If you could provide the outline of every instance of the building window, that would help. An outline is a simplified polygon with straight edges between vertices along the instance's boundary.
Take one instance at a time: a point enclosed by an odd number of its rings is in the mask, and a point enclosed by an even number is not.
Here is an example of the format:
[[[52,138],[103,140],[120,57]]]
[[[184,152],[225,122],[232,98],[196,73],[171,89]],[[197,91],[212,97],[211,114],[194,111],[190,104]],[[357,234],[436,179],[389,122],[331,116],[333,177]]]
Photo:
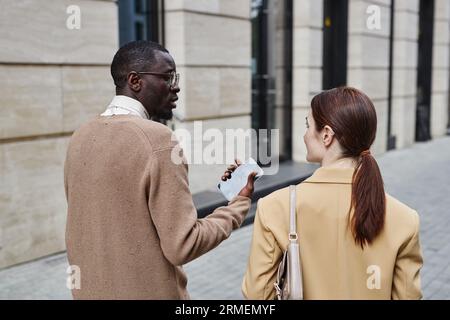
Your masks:
[[[434,9],[434,0],[420,0],[419,25],[418,50],[417,73],[417,88],[416,111],[416,128],[415,137],[416,141],[426,141],[431,139],[431,125],[430,121],[431,111],[431,102],[432,70],[433,42]]]
[[[258,141],[258,146],[267,148],[267,155],[274,156],[279,156],[281,161],[291,159],[292,153],[292,64],[293,4],[293,0],[252,0],[251,5],[252,40],[252,128],[257,129],[272,129],[279,129],[280,138],[278,148],[280,154],[275,154],[274,148],[270,144],[270,134],[266,139]]]
[[[347,58],[348,24],[348,0],[325,0],[324,3],[323,38],[323,66],[322,85],[323,89],[329,89],[345,85],[347,81]]]
[[[396,148],[396,137],[392,133],[392,127],[393,93],[393,56],[394,42],[395,10],[395,0],[391,0],[390,15],[390,26],[389,49],[389,66],[388,89],[388,107],[387,122],[388,120],[387,127],[387,150],[391,150]]]
[[[118,0],[119,20],[119,41],[121,46],[131,41],[138,40],[149,40],[157,42],[164,45],[164,14],[164,0]]]

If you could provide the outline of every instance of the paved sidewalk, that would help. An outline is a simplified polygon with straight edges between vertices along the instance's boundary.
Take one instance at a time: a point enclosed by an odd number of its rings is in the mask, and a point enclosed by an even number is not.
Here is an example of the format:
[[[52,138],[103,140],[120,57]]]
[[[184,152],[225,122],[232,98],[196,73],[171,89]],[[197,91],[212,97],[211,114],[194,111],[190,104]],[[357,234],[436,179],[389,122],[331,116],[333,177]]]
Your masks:
[[[450,299],[450,137],[443,137],[427,143],[419,143],[409,148],[388,152],[378,158],[384,179],[387,192],[418,211],[421,219],[421,227],[420,234],[425,263],[422,273],[422,286],[425,299]],[[234,232],[231,237],[214,250],[185,266],[189,279],[188,287],[193,299],[241,299],[240,286],[243,274],[246,266],[252,230],[251,225]],[[70,293],[65,286],[67,261],[64,253],[0,271],[0,299],[71,299]]]

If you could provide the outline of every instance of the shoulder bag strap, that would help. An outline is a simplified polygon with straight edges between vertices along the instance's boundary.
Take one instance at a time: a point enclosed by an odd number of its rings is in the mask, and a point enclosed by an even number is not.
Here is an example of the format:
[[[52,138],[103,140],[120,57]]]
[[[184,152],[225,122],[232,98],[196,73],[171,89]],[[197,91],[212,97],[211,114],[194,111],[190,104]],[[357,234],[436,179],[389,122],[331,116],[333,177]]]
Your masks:
[[[296,186],[294,185],[290,185],[290,221],[289,236],[289,240],[292,242],[297,242],[298,237],[297,233],[296,214]]]

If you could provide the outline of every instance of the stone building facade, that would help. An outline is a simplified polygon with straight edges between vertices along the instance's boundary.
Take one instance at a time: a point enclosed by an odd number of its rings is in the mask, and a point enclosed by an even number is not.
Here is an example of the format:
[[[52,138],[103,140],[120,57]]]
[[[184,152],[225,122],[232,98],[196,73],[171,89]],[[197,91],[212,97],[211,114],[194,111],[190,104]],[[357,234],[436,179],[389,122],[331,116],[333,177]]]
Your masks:
[[[127,37],[144,38],[160,41],[169,49],[177,64],[181,90],[175,119],[166,124],[175,129],[185,129],[192,133],[195,125],[201,123],[203,129],[217,129],[223,132],[227,129],[275,128],[280,130],[279,150],[282,160],[305,161],[306,152],[302,139],[311,98],[327,86],[347,84],[361,89],[371,97],[377,109],[379,125],[373,152],[380,154],[392,148],[406,148],[416,141],[445,135],[447,131],[449,107],[449,38],[450,2],[446,0],[130,0],[123,1],[97,0],[67,0],[51,1],[0,0],[0,213],[0,269],[64,250],[66,206],[63,184],[63,169],[66,147],[71,134],[81,124],[104,109],[115,93],[108,66],[120,44],[126,40],[119,31],[129,27]],[[214,188],[225,165],[192,164],[189,173],[192,193]],[[133,20],[118,9],[133,2],[131,9],[137,12]],[[79,8],[79,28],[73,26],[71,18]],[[145,28],[136,30],[142,22]]]

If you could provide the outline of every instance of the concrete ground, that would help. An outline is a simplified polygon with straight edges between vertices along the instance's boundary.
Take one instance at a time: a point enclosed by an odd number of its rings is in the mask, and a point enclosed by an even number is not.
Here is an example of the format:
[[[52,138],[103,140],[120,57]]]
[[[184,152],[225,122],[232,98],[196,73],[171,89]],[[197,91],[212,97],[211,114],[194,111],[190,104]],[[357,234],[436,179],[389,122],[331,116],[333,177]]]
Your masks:
[[[418,211],[421,219],[420,239],[425,262],[421,274],[424,299],[450,299],[450,137],[444,137],[425,143],[418,143],[409,148],[388,152],[377,158],[383,175],[387,192]],[[242,299],[240,287],[247,260],[252,231],[252,225],[234,231],[231,237],[214,250],[185,266],[189,279],[188,288],[193,299]],[[66,255],[62,253],[0,271],[0,299],[71,299],[70,291],[66,288],[67,266]]]

